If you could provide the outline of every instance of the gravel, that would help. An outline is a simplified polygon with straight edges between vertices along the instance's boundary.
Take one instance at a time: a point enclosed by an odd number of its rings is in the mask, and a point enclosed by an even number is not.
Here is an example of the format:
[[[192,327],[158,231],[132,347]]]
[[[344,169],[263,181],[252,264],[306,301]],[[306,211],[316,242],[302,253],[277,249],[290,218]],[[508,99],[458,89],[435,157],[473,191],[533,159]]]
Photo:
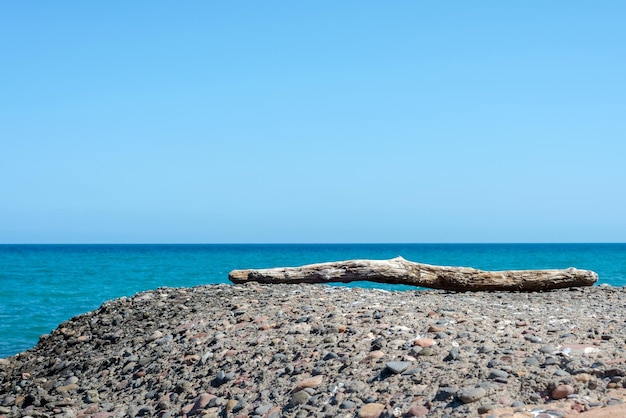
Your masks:
[[[626,289],[604,286],[560,290],[538,293],[493,292],[461,293],[427,290],[397,292],[316,285],[265,285],[253,283],[244,285],[214,285],[189,288],[162,288],[107,302],[96,310],[73,318],[42,338],[35,348],[0,361],[0,417],[78,417],[107,418],[133,416],[187,417],[382,417],[425,416],[429,417],[510,416],[515,413],[564,415],[611,406],[622,407],[626,382]]]

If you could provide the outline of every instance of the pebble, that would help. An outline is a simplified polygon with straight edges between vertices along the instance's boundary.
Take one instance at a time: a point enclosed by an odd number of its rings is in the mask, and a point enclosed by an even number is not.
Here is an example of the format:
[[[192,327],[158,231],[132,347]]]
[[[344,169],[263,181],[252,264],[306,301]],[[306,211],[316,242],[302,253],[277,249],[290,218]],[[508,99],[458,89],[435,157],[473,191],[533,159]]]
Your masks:
[[[385,407],[385,405],[378,403],[368,403],[359,409],[357,416],[360,418],[379,418],[382,413]]]
[[[485,397],[487,394],[486,390],[482,388],[465,388],[457,392],[456,396],[464,403],[470,403],[475,402]]]
[[[356,405],[356,403],[352,401],[348,400],[345,400],[341,402],[339,406],[340,409],[351,409],[355,407]]]
[[[524,362],[526,365],[531,366],[539,366],[540,364],[539,360],[536,357],[532,356],[527,358],[526,359]]]
[[[417,354],[419,356],[431,356],[434,354],[434,350],[433,349],[429,347],[424,347],[426,348],[422,348]]]
[[[491,379],[495,379],[499,378],[506,379],[509,375],[506,371],[500,370],[495,369],[490,372],[489,377]]]
[[[539,351],[545,354],[554,354],[558,351],[554,346],[550,345],[545,345],[541,347],[540,346]]]
[[[289,405],[291,406],[295,406],[300,405],[307,403],[310,397],[310,394],[304,390],[301,390],[297,392],[293,394],[293,395],[289,401]]]
[[[540,337],[530,334],[532,335],[526,335],[525,338],[528,341],[532,343],[537,343],[542,342],[542,339]]]
[[[458,348],[452,348],[448,353],[448,354],[444,359],[444,361],[448,361],[457,360],[460,354],[460,352]]]
[[[294,391],[298,391],[307,388],[312,388],[321,385],[324,379],[324,376],[320,374],[306,379],[304,379],[298,382],[294,390]]]
[[[491,345],[487,344],[482,346],[481,346],[478,351],[478,352],[483,354],[492,353],[494,350],[495,352],[495,347]]]
[[[195,400],[193,405],[193,409],[191,410],[197,410],[204,409],[209,403],[212,399],[216,397],[217,396],[207,393],[203,393],[199,395],[198,395]]]
[[[557,400],[566,398],[574,393],[574,389],[572,386],[568,385],[559,385],[553,390],[551,395],[553,399]]]
[[[416,346],[423,347],[429,347],[438,343],[435,339],[427,338],[419,338],[414,340],[413,344]]]
[[[427,416],[427,415],[429,411],[425,406],[419,405],[412,405],[405,415],[408,417],[422,417]]]
[[[410,362],[402,361],[393,361],[385,364],[387,370],[394,374],[399,374],[407,370],[411,363]]]
[[[482,404],[484,405],[480,405],[477,410],[479,414],[485,414],[492,410],[496,408],[496,406],[492,404]]]

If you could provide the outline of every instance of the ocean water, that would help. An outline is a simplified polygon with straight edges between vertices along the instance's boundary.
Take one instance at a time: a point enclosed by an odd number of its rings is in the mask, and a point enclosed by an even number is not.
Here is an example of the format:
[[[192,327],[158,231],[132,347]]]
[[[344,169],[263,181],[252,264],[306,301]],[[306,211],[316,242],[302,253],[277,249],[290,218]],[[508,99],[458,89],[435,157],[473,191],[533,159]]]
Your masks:
[[[353,259],[389,259],[400,255],[409,260],[431,264],[472,267],[490,270],[562,268],[572,267],[595,270],[599,275],[599,282],[619,286],[626,286],[626,244],[331,244],[306,244],[234,245],[0,245],[0,358],[16,354],[35,345],[40,335],[49,333],[62,322],[76,315],[97,309],[104,301],[159,287],[187,287],[207,284],[228,283],[228,273],[234,269],[294,266],[312,263]],[[349,285],[400,290],[413,288],[361,282]]]

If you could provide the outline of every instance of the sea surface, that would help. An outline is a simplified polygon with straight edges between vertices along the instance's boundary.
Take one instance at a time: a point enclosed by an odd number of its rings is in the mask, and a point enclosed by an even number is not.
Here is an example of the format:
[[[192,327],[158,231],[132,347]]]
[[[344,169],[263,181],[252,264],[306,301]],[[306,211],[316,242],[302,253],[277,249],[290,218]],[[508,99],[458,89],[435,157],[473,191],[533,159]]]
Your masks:
[[[594,270],[599,274],[599,284],[626,286],[626,244],[284,244],[164,245],[0,245],[0,358],[11,356],[34,346],[40,335],[49,333],[61,323],[76,315],[97,309],[104,301],[159,287],[188,287],[207,284],[228,283],[228,273],[234,269],[294,266],[312,263],[353,259],[386,259],[401,256],[412,261],[437,265],[464,266],[490,270],[562,268],[572,267]],[[415,289],[405,286],[357,282],[347,286],[373,287],[394,290]]]

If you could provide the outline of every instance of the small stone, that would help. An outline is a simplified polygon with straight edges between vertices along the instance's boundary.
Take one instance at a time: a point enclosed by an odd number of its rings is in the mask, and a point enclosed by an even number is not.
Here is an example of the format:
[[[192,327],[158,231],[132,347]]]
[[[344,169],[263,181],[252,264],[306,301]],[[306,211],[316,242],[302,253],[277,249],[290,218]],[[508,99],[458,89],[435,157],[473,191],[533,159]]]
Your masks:
[[[345,400],[341,402],[339,406],[339,409],[351,409],[355,407],[356,405],[356,403],[352,401],[348,400]]]
[[[496,408],[493,404],[483,404],[485,405],[480,405],[477,410],[479,414],[485,414],[492,410]]]
[[[543,340],[539,337],[531,334],[530,335],[526,335],[524,338],[528,341],[532,343],[538,343],[542,341]]]
[[[140,407],[136,414],[138,416],[153,416],[154,414],[154,410],[149,406],[145,405]]]
[[[271,403],[267,403],[269,404],[265,404],[258,406],[260,407],[255,408],[254,413],[262,416],[269,412],[273,407],[273,404]]]
[[[423,417],[427,415],[429,411],[425,406],[419,405],[414,405],[406,412],[406,417]]]
[[[242,410],[247,406],[247,402],[244,400],[240,400],[235,406],[232,411],[234,413],[236,413]]]
[[[525,358],[527,359],[523,362],[527,365],[530,366],[539,366],[540,364],[539,360],[536,358],[531,356],[532,357]]]
[[[413,341],[414,346],[424,347],[423,348],[432,346],[437,344],[437,341],[435,339],[427,338],[419,338]]]
[[[78,378],[75,376],[71,376],[65,380],[64,385],[66,385],[78,383]]]
[[[550,357],[552,356],[548,357],[547,357],[544,363],[544,365],[553,365],[558,364],[558,360],[554,357]]]
[[[169,402],[165,401],[159,401],[156,406],[156,410],[158,411],[165,410],[169,409],[171,406]]]
[[[458,359],[460,353],[458,348],[455,347],[449,350],[448,355],[444,358],[444,361],[450,361]]]
[[[493,352],[495,349],[496,348],[490,345],[486,344],[479,348],[478,352],[484,354]]]
[[[574,375],[574,380],[585,383],[589,382],[592,378],[592,377],[590,374],[586,373],[582,373]]]
[[[491,379],[505,379],[507,378],[509,374],[505,371],[496,369],[491,371],[488,378]]]
[[[322,375],[317,375],[315,376],[301,380],[296,386],[294,390],[294,392],[307,388],[310,388],[318,386],[323,383],[324,376]]]
[[[406,371],[402,372],[402,375],[406,376],[411,375],[415,375],[419,374],[423,372],[423,369],[418,367],[414,367],[416,368],[412,368],[405,370]]]
[[[408,369],[410,363],[405,361],[392,361],[385,364],[387,370],[394,374],[399,374],[403,372]]]
[[[574,389],[572,386],[568,385],[558,385],[552,392],[552,398],[556,400],[566,398],[574,393]]]
[[[433,349],[429,347],[424,347],[426,348],[422,348],[417,354],[419,356],[432,356],[434,353]]]
[[[295,406],[302,405],[307,403],[310,397],[309,393],[304,390],[301,390],[293,394],[289,402],[289,406],[293,407]]]
[[[299,318],[294,322],[296,323],[300,323],[309,322],[312,316],[306,315]]]
[[[470,403],[475,402],[482,398],[486,396],[487,393],[485,389],[481,388],[464,388],[457,392],[457,397],[464,403]]]
[[[379,350],[385,347],[386,343],[385,339],[381,337],[379,337],[372,341],[371,346],[372,350]]]
[[[357,415],[360,418],[379,418],[382,413],[385,407],[385,405],[378,403],[368,403],[360,408]]]
[[[435,397],[436,400],[441,401],[446,401],[454,397],[458,390],[452,387],[439,387],[438,391]]]
[[[559,351],[553,346],[549,345],[545,345],[541,347],[540,346],[539,351],[545,354],[553,354]]]
[[[215,396],[208,393],[202,393],[196,397],[194,402],[193,409],[195,411],[203,409],[207,406],[212,398],[215,398]]]

